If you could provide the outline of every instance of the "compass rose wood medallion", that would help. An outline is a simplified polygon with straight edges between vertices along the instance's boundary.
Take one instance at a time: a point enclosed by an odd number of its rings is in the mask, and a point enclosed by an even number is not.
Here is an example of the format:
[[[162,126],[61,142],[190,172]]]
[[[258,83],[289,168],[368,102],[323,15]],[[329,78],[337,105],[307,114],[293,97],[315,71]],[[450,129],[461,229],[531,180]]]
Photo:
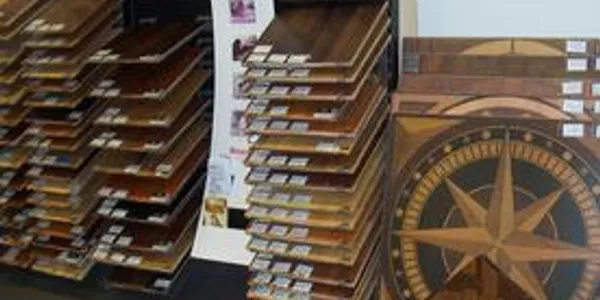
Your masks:
[[[507,282],[520,291],[518,298],[540,300],[593,299],[600,275],[600,214],[596,200],[600,192],[600,181],[597,155],[574,140],[567,141],[556,136],[556,123],[533,122],[497,120],[456,120],[431,117],[397,117],[396,149],[406,149],[396,158],[397,182],[394,192],[397,197],[388,221],[387,274],[386,286],[391,299],[452,299],[436,296],[452,286],[459,285],[471,268],[479,268],[479,272],[471,272],[479,288],[478,297],[456,297],[456,299],[515,299],[514,293],[503,287]],[[486,277],[484,268],[496,275]]]

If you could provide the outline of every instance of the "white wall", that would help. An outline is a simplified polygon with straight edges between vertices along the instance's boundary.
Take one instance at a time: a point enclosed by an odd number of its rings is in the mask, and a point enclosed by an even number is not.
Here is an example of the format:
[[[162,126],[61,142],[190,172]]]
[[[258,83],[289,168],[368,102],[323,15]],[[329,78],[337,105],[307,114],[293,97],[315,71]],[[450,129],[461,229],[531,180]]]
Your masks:
[[[418,35],[423,36],[469,36],[473,37],[500,36],[558,37],[600,37],[600,0],[418,0]],[[400,0],[404,1],[416,1],[414,0]]]

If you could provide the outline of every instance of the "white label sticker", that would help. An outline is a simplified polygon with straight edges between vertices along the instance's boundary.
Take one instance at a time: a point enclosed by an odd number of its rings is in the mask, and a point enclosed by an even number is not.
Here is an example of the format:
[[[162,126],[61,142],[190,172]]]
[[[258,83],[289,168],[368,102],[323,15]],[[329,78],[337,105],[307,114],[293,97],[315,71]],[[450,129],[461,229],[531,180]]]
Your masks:
[[[269,212],[269,216],[276,218],[284,218],[288,216],[290,212],[289,210],[281,208],[275,208]]]
[[[313,285],[311,282],[308,282],[298,281],[293,285],[292,290],[296,292],[306,293],[310,293],[312,289]]]
[[[570,40],[566,42],[566,51],[569,53],[586,53],[587,51],[587,42],[584,40]]]
[[[250,55],[249,56],[247,59],[248,62],[254,62],[258,63],[262,62],[266,59],[268,55],[266,54],[258,53],[254,53]]]
[[[266,111],[267,107],[268,106],[261,104],[253,103],[248,107],[247,112],[253,114],[262,114]]]
[[[600,83],[593,83],[592,86],[592,96],[597,97],[599,97],[600,95]]]
[[[291,185],[300,186],[305,186],[307,183],[309,179],[308,176],[302,175],[292,175],[288,183]]]
[[[118,97],[120,94],[120,89],[108,89],[110,90],[106,90],[106,92],[102,95],[107,98],[111,98]]]
[[[268,208],[256,206],[252,206],[248,211],[248,214],[255,217],[262,217],[267,216],[268,212]]]
[[[582,81],[567,81],[562,83],[562,93],[565,95],[579,95],[583,94],[584,84]]]
[[[289,288],[290,284],[291,286],[292,281],[291,279],[284,277],[276,277],[272,284],[276,287],[281,288]]]
[[[250,125],[249,129],[255,131],[260,131],[264,130],[267,126],[269,122],[267,120],[257,119],[259,120],[254,120]]]
[[[585,135],[585,128],[584,124],[563,124],[562,129],[562,136],[565,137],[577,138],[582,137]]]
[[[114,190],[113,188],[107,187],[103,187],[96,193],[100,196],[103,197],[107,197],[111,195]]]
[[[583,72],[587,71],[588,67],[588,64],[587,59],[583,58],[571,58],[567,59],[567,71],[572,72]]]
[[[274,69],[270,70],[267,76],[270,77],[286,77],[287,75],[287,70],[285,69]]]
[[[309,234],[309,230],[308,228],[304,228],[296,227],[291,230],[288,236],[289,238],[294,239],[303,239],[307,238]]]
[[[112,234],[120,234],[124,231],[125,227],[121,225],[113,225],[109,228],[108,232]]]
[[[121,236],[123,237],[118,237],[120,238],[116,241],[116,245],[123,247],[127,247],[131,245],[133,241],[133,237],[127,236]]]
[[[130,256],[125,260],[125,264],[130,265],[134,265],[136,266],[141,264],[143,260],[144,259],[140,256]]]
[[[301,132],[305,132],[309,130],[309,123],[307,122],[293,122],[290,127],[291,132],[292,131]]]
[[[293,196],[292,202],[295,204],[310,204],[312,200],[312,196],[307,194],[297,194]]]
[[[125,199],[128,197],[129,193],[129,191],[124,189],[118,189],[113,192],[111,196],[117,199]]]
[[[333,152],[337,152],[341,150],[341,148],[337,143],[333,142],[319,142],[316,147],[316,150],[322,152],[326,152],[330,153]]]
[[[291,55],[288,60],[288,63],[293,64],[300,64],[304,63],[309,60],[311,56],[309,55]]]
[[[285,165],[288,159],[288,157],[286,156],[273,156],[268,159],[267,164],[270,166],[281,166]]]
[[[283,193],[276,193],[273,197],[274,200],[281,203],[286,203],[290,201],[292,197],[292,195],[291,194]]]
[[[253,53],[267,53],[271,52],[271,51],[273,47],[272,45],[256,45],[253,50]]]
[[[268,250],[270,252],[281,254],[286,252],[288,248],[289,244],[288,243],[280,242],[273,242],[269,245]]]
[[[113,234],[106,234],[102,236],[101,239],[100,239],[102,243],[111,244],[116,240],[117,236]]]
[[[250,174],[248,178],[249,181],[258,182],[265,182],[269,174],[269,171],[259,170],[253,170]]]
[[[600,113],[600,101],[594,101],[594,113]]]
[[[565,99],[563,102],[563,111],[571,113],[580,114],[584,113],[584,101],[579,99]]]
[[[111,213],[111,217],[116,218],[125,218],[127,215],[128,211],[123,209],[116,209]]]
[[[121,263],[125,260],[126,256],[124,254],[120,253],[114,253],[110,256],[110,260],[120,263]]]
[[[301,221],[303,222],[307,221],[311,214],[309,211],[293,211],[290,217],[297,221]]]
[[[279,121],[274,121],[270,123],[269,129],[274,130],[286,130],[290,123],[289,121],[277,120]]]
[[[275,184],[285,184],[288,180],[290,176],[288,175],[290,174],[280,173],[275,173],[271,175],[269,179],[269,182]]]
[[[274,273],[278,274],[282,274],[289,273],[292,267],[292,265],[291,263],[283,262],[276,262],[273,266],[271,270]]]
[[[95,147],[103,147],[107,142],[107,140],[105,139],[99,138],[95,138],[97,139],[93,139],[89,144],[90,146]]]
[[[297,70],[293,70],[290,74],[291,77],[304,78],[309,76],[310,74],[310,69],[295,69]]]
[[[129,121],[129,117],[127,116],[118,116],[113,118],[112,123],[117,124],[125,124]]]
[[[273,275],[269,273],[263,272],[259,272],[261,273],[256,274],[253,279],[253,282],[261,284],[269,284],[273,278]]]
[[[296,277],[303,278],[310,278],[314,269],[314,267],[309,265],[301,264],[299,264],[295,269],[292,274]]]
[[[312,250],[312,247],[308,245],[295,245],[290,252],[291,255],[305,257],[309,255]]]
[[[266,75],[267,71],[266,69],[250,69],[252,70],[248,71],[248,76],[253,77],[262,77]]]
[[[251,87],[249,92],[252,94],[265,94],[268,90],[270,86],[271,85],[265,84],[256,84]]]
[[[274,63],[281,64],[286,62],[289,56],[285,54],[271,54],[268,58],[268,62],[270,63]]]
[[[288,114],[289,108],[288,106],[273,106],[269,111],[269,115],[274,116],[284,116]]]
[[[275,236],[281,237],[285,236],[288,232],[289,231],[289,227],[280,225],[275,225],[269,230],[269,234]]]
[[[258,234],[263,234],[267,232],[269,225],[265,223],[255,222],[250,226],[249,230],[251,233]]]
[[[269,260],[259,259],[255,259],[252,263],[251,267],[256,270],[262,270],[260,271],[268,270],[271,264],[271,261]]]
[[[265,240],[259,239],[253,239],[250,244],[250,248],[253,249],[260,251],[266,251],[269,244],[269,242]]]
[[[261,164],[265,162],[265,161],[269,156],[271,152],[267,150],[256,150],[254,151],[253,151],[248,160],[249,162],[257,164]]]
[[[129,165],[124,169],[124,173],[129,174],[138,174],[140,171],[141,170],[141,166],[139,165]]]
[[[596,57],[595,62],[595,69],[596,71],[600,71],[600,57]]]
[[[312,90],[312,87],[308,86],[298,86],[294,87],[291,93],[291,94],[296,95],[306,96],[310,94]]]
[[[288,163],[288,166],[293,167],[306,167],[310,161],[310,159],[309,158],[301,157],[293,157],[295,158],[291,158]]]
[[[290,87],[288,86],[275,86],[270,89],[269,93],[275,95],[285,95],[289,93],[290,89]]]
[[[118,139],[111,139],[106,145],[107,148],[116,149],[114,148],[119,148],[123,143],[123,141]]]
[[[596,138],[600,138],[600,125],[596,125],[595,132],[595,136]]]

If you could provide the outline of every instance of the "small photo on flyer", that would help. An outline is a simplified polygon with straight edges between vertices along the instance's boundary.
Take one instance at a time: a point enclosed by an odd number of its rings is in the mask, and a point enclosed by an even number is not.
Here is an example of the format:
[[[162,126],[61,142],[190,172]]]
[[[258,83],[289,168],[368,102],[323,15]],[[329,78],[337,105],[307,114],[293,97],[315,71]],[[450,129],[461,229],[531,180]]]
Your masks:
[[[236,24],[248,24],[256,22],[256,11],[255,0],[229,0],[230,8],[230,19],[231,23]]]
[[[257,35],[251,35],[241,38],[236,38],[232,44],[233,60],[235,61],[239,61],[243,60],[246,55],[253,49],[257,42]]]
[[[209,197],[205,199],[203,226],[207,226],[223,228],[226,228],[228,223],[227,205],[227,201],[225,198],[217,197]]]

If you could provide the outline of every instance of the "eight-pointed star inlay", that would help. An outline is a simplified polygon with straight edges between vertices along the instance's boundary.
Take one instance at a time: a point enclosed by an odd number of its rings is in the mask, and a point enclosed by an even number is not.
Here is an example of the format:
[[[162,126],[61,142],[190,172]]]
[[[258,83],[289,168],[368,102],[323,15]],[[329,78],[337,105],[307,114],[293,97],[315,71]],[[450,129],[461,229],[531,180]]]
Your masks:
[[[534,234],[534,231],[567,189],[562,187],[545,196],[519,212],[515,212],[515,198],[512,171],[512,159],[510,153],[510,141],[507,133],[500,157],[488,211],[483,207],[465,191],[446,177],[445,182],[457,207],[465,220],[466,228],[454,228],[403,230],[399,232],[400,237],[413,239],[419,242],[459,252],[464,256],[449,274],[447,281],[452,279],[478,257],[486,257],[504,274],[535,300],[548,300],[543,287],[529,263],[531,262],[581,260],[600,260],[600,252]]]

